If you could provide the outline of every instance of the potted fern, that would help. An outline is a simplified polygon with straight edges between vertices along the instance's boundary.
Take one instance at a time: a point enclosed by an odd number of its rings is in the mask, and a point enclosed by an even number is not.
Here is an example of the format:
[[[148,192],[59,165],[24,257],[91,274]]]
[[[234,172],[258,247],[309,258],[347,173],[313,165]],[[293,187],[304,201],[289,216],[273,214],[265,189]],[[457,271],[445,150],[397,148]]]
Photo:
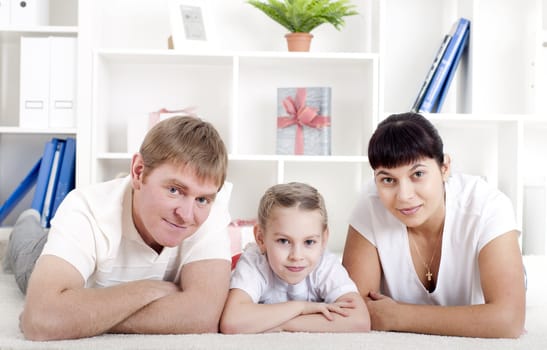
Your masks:
[[[289,51],[309,51],[310,42],[313,36],[310,32],[317,27],[325,23],[329,23],[339,30],[345,25],[344,17],[358,14],[350,0],[247,0],[247,2],[263,12],[272,19],[291,32],[285,35],[288,43],[288,47]],[[292,45],[296,42],[297,46]],[[304,45],[297,45],[303,43]]]

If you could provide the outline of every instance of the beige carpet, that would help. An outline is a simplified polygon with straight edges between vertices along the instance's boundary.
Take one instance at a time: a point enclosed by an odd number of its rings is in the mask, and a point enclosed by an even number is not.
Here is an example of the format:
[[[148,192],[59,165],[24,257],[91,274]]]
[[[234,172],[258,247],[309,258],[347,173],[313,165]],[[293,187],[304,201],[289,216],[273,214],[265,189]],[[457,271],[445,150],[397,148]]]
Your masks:
[[[374,332],[362,334],[329,334],[291,333],[248,335],[224,335],[220,334],[198,335],[105,335],[87,339],[64,341],[42,342],[25,341],[18,328],[18,317],[22,309],[24,298],[17,288],[12,275],[0,273],[0,349],[154,349],[232,349],[236,350],[255,349],[296,349],[300,350],[343,349],[369,349],[373,350],[414,349],[418,350],[431,349],[455,350],[468,349],[478,350],[485,349],[510,349],[543,350],[547,349],[547,306],[537,300],[527,308],[526,334],[517,340],[497,339],[478,339],[386,332]],[[542,267],[531,269],[533,281],[546,280],[544,274],[547,270]],[[0,257],[3,248],[0,243]],[[543,299],[547,299],[547,294],[543,294]]]
[[[235,349],[302,349],[369,349],[373,350],[392,349],[497,349],[547,349],[547,306],[530,306],[527,311],[526,334],[516,340],[494,339],[478,339],[384,332],[373,332],[366,334],[321,334],[293,333],[250,335],[224,335],[218,334],[206,335],[106,335],[74,341],[34,342],[24,340],[18,328],[18,317],[23,305],[23,297],[17,288],[12,276],[1,273],[0,281],[0,349]]]

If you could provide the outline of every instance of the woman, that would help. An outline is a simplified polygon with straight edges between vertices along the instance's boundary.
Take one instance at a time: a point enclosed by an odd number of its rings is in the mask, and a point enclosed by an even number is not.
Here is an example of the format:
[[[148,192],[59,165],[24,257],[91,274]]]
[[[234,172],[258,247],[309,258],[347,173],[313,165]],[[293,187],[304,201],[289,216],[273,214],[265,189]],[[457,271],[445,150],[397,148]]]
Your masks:
[[[450,158],[443,153],[443,143],[433,125],[420,114],[405,113],[391,116],[379,124],[369,143],[368,153],[370,164],[374,172],[374,180],[365,189],[352,214],[342,261],[367,304],[371,318],[372,329],[472,337],[517,337],[522,333],[525,317],[525,296],[523,264],[518,241],[519,234],[510,200],[502,193],[478,177],[466,175],[450,175]]]

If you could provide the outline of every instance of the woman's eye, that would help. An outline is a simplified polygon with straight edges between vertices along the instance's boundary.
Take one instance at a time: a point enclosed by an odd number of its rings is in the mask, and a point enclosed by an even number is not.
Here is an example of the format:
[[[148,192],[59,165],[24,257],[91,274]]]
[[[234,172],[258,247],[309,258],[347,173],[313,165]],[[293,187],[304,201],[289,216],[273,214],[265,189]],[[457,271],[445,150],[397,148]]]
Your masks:
[[[278,238],[277,242],[284,245],[288,244],[290,242],[286,239],[281,239],[283,238],[279,239]]]
[[[395,181],[394,180],[393,178],[382,178],[381,181],[382,183],[387,184],[391,184]]]
[[[415,173],[415,177],[423,177],[425,174],[425,172],[423,171],[416,171]]]

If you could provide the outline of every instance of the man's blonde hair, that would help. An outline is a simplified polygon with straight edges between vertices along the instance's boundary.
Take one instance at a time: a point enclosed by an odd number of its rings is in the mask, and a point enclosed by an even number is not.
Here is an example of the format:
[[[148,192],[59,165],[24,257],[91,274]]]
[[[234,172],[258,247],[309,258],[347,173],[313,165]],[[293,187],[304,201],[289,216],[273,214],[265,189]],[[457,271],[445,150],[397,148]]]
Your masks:
[[[225,181],[228,161],[227,151],[225,145],[216,129],[211,124],[196,117],[180,116],[174,116],[157,123],[147,134],[139,150],[144,162],[144,178],[157,167],[168,162],[178,166],[189,166],[201,181],[212,181],[217,184],[220,189]]]

